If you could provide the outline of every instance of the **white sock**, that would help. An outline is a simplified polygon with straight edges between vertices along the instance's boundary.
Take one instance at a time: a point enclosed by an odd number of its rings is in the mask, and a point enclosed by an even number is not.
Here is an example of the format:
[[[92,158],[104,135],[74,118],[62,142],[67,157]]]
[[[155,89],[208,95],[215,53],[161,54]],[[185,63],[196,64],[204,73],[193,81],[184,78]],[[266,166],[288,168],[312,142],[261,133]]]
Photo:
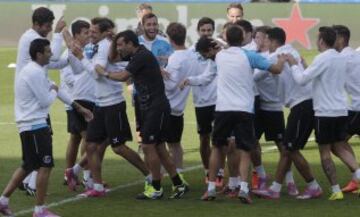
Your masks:
[[[79,164],[75,164],[72,168],[75,175],[78,176],[78,175],[82,169],[82,168]]]
[[[104,187],[103,184],[95,183],[94,184],[94,190],[97,191],[101,191],[99,192],[104,191]]]
[[[316,180],[315,178],[314,180],[308,183],[307,184],[308,188],[315,190],[319,188],[320,188],[320,187],[317,181]]]
[[[90,170],[83,170],[83,178],[86,182],[89,178],[90,180],[90,174],[91,174]]]
[[[9,203],[9,198],[4,196],[1,196],[0,199],[0,203],[4,205],[8,205]]]
[[[31,176],[32,173],[31,173],[27,176],[26,177],[23,181],[23,184],[28,184],[30,180]]]
[[[245,191],[243,192],[248,193],[249,192],[248,183],[243,181],[241,181],[240,186],[240,190]]]
[[[37,174],[38,172],[37,171],[33,171],[31,175],[31,177],[29,183],[30,184],[28,184],[31,189],[35,189],[36,191],[36,186]]]
[[[338,184],[336,185],[331,186],[332,192],[334,193],[341,192],[340,187]]]
[[[357,181],[360,181],[360,169],[357,169],[353,174],[353,179]]]
[[[222,167],[221,170],[220,168],[218,172],[217,175],[218,176],[224,177],[224,170]]]
[[[183,171],[183,169],[181,168],[176,168],[176,172],[179,174],[181,174]]]
[[[264,179],[265,177],[266,179],[266,173],[264,168],[263,165],[262,165],[255,167],[255,171],[256,169],[257,174],[259,177]]]
[[[208,191],[215,191],[216,190],[216,186],[215,182],[213,182],[209,181],[208,184]]]
[[[145,177],[145,180],[149,183],[153,182],[152,181],[152,176],[150,173],[149,175]]]
[[[271,190],[275,192],[280,192],[282,187],[282,185],[274,181],[270,187],[270,191]]]
[[[287,172],[285,178],[285,180],[286,184],[293,183],[295,183],[292,171],[290,170],[288,171]]]
[[[94,183],[92,178],[88,178],[86,181],[86,186],[89,188],[93,189],[94,187]]]
[[[228,185],[229,189],[234,190],[235,190],[235,189],[238,185],[238,177],[229,177],[229,180]]]
[[[36,212],[34,213],[38,213],[42,212],[45,207],[44,205],[40,206],[35,206],[34,211]]]

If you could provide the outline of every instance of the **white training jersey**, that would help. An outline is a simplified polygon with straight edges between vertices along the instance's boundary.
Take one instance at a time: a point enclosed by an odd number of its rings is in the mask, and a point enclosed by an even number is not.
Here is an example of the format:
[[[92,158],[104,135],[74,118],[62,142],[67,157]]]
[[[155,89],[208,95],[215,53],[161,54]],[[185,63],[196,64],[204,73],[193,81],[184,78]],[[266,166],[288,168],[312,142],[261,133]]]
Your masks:
[[[346,90],[349,95],[350,95],[351,101],[349,108],[350,110],[355,111],[360,111],[360,53],[356,51],[350,47],[346,47],[339,53],[342,55],[346,58],[347,62],[347,71],[346,76],[347,74],[346,86]]]
[[[260,98],[260,109],[267,111],[282,111],[283,109],[283,101],[279,92],[280,79],[278,75],[274,75],[266,71],[265,72],[255,68],[254,73],[254,78]],[[262,56],[270,60],[270,55],[269,51],[261,53],[260,53]],[[272,63],[276,63],[276,60],[275,62],[271,61]]]
[[[16,71],[15,78],[24,66],[31,61],[30,52],[29,54],[30,46],[31,42],[36,39],[46,39],[40,35],[35,30],[31,28],[26,31],[21,37],[18,44],[17,52],[16,67]],[[50,45],[52,53],[51,61],[56,61],[60,58],[62,50],[62,46],[63,38],[61,33],[53,33],[53,38]]]
[[[17,78],[15,82],[15,117],[16,123],[20,133],[24,131],[32,130],[33,126],[41,124],[46,124],[46,119],[48,115],[50,106],[55,100],[57,96],[57,92],[54,90],[50,90],[51,83],[48,81],[46,69],[35,62],[32,61],[25,65],[22,69]]]
[[[195,66],[194,74],[189,77],[188,78],[192,90],[193,98],[193,102],[195,107],[204,107],[214,105],[216,104],[216,78],[209,81],[209,83],[205,84],[197,84],[193,81],[195,80],[197,76],[204,74],[208,68],[207,67],[210,62],[212,62],[213,68],[214,66],[216,71],[216,66],[213,60],[203,58],[199,53],[195,51],[195,47],[193,45],[189,50],[192,52],[194,60],[194,68]]]
[[[258,68],[264,70],[268,70],[271,65],[265,58],[255,52],[245,50],[239,47],[230,47],[221,51],[217,54],[215,60],[217,68],[217,96],[216,111],[240,111],[252,113],[254,112],[254,80],[253,69]]]
[[[345,89],[346,75],[346,69],[347,63],[346,58],[334,49],[329,49],[316,56],[312,64],[307,69],[303,70],[297,65],[292,66],[292,74],[296,82],[300,84],[305,84],[312,81],[312,89],[313,103],[315,114],[315,116],[330,117],[347,116],[348,112],[347,107],[347,97]]]
[[[306,100],[312,99],[312,82],[305,84],[299,85],[294,79],[292,75],[292,70],[288,64],[286,63],[281,74],[277,75],[280,79],[280,82],[278,91],[281,98],[283,102],[286,107],[291,108],[302,102]],[[276,51],[270,55],[270,62],[276,62],[278,58],[278,55],[283,54],[291,54],[298,62],[298,67],[303,70],[303,66],[301,62],[301,57],[298,51],[290,44],[286,44],[276,49]]]
[[[187,77],[195,74],[195,65],[196,61],[194,53],[187,49],[182,50],[176,50],[169,56],[168,63],[165,69],[169,74],[169,78],[164,80],[165,89],[165,93],[169,101],[171,108],[171,114],[175,116],[179,116],[183,115],[185,108],[188,96],[190,92],[190,87],[188,86],[181,90],[179,87],[180,83],[186,79]]]

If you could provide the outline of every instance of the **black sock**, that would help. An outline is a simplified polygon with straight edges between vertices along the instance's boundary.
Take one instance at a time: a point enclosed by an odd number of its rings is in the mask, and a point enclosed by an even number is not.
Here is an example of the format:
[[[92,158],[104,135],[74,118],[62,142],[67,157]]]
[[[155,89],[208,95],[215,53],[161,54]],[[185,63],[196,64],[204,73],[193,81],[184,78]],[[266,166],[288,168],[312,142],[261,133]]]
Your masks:
[[[155,190],[159,191],[161,188],[161,181],[159,180],[154,180],[152,181],[152,185],[155,189]]]
[[[171,178],[174,185],[175,186],[177,186],[183,184],[183,183],[178,174],[175,175],[175,176]]]

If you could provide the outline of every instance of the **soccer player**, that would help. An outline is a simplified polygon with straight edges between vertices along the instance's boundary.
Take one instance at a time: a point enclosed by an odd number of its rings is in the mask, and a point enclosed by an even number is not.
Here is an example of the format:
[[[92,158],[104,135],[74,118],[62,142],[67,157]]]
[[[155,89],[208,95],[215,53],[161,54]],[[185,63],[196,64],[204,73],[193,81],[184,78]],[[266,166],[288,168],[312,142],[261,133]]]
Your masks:
[[[198,85],[196,82],[196,76],[200,75],[204,73],[207,66],[211,60],[206,59],[199,54],[196,50],[195,45],[189,48],[196,56],[196,62],[192,63],[197,67],[196,73],[192,76],[188,77],[185,82],[192,88],[193,100],[195,107],[195,111],[197,123],[197,131],[199,135],[200,143],[200,152],[201,158],[205,173],[205,181],[207,184],[208,178],[209,161],[210,153],[210,139],[214,118],[216,98],[216,81],[215,79],[206,85]],[[198,35],[201,37],[212,37],[215,29],[215,23],[212,19],[207,17],[203,17],[198,21],[197,28]],[[217,183],[221,183],[218,177],[217,178]]]
[[[252,191],[257,195],[269,199],[279,199],[283,181],[285,179],[288,189],[289,195],[295,196],[296,190],[293,177],[288,178],[289,169],[292,160],[296,167],[307,183],[307,187],[303,194],[297,197],[299,199],[308,199],[320,197],[322,193],[322,190],[311,172],[309,165],[300,152],[305,146],[313,128],[314,117],[312,105],[311,87],[311,83],[303,86],[296,83],[291,74],[291,68],[286,64],[280,75],[273,75],[267,72],[258,72],[258,76],[274,80],[278,83],[276,87],[270,85],[268,89],[275,89],[271,97],[280,95],[281,100],[290,110],[284,137],[282,142],[278,144],[279,149],[281,154],[276,171],[275,180],[268,189],[260,188]],[[303,68],[300,55],[291,45],[285,44],[286,39],[286,35],[283,29],[277,27],[269,29],[265,32],[270,52],[268,59],[272,62],[276,61],[278,55],[285,54],[292,54],[299,62],[299,67]],[[275,123],[272,126],[274,129],[277,124]],[[273,114],[274,118],[277,115]]]
[[[228,20],[232,23],[234,23],[239,20],[243,19],[244,15],[244,11],[242,5],[239,3],[231,3],[227,8],[227,16]]]
[[[350,47],[349,46],[350,36],[350,32],[349,28],[343,25],[334,25],[333,28],[336,33],[336,41],[334,46],[337,51],[341,54],[346,57],[347,61],[347,69],[346,73],[347,77],[346,84],[346,92],[350,95],[351,99],[351,103],[348,118],[348,125],[346,141],[345,147],[355,156],[354,152],[352,148],[348,142],[351,137],[356,134],[360,134],[360,119],[359,115],[360,111],[360,91],[359,87],[360,79],[359,72],[360,74],[360,54]],[[357,191],[359,187],[359,184],[354,175],[352,180],[342,190],[344,193]]]
[[[161,68],[163,68],[167,65],[168,58],[173,51],[172,47],[166,38],[160,34],[158,19],[156,15],[152,13],[147,13],[142,18],[143,30],[144,30],[143,34],[138,37],[140,44],[145,46],[148,50],[152,52],[157,59],[159,63]],[[133,102],[135,110],[136,131],[139,135],[141,126],[140,127],[141,119],[141,113],[138,98],[136,95],[137,93],[136,89],[133,89]],[[141,146],[142,138],[138,135],[139,151],[141,153]],[[182,153],[173,153],[173,155],[179,155]]]
[[[254,101],[254,89],[253,68],[258,68],[277,72],[281,71],[285,60],[281,60],[276,64],[272,65],[264,58],[254,52],[247,51],[241,48],[243,40],[243,31],[237,24],[227,27],[226,36],[230,48],[220,51],[216,54],[218,50],[214,49],[214,41],[208,38],[201,38],[197,44],[197,49],[203,56],[215,58],[216,66],[217,70],[209,70],[208,77],[217,78],[217,98],[214,131],[212,135],[212,142],[213,146],[210,157],[209,180],[208,188],[201,200],[212,200],[216,198],[215,181],[216,173],[227,151],[228,138],[232,132],[234,133],[237,147],[240,151],[241,158],[239,167],[241,179],[241,187],[238,196],[241,201],[248,204],[252,202],[249,193],[249,189],[247,181],[250,163],[250,151],[255,145],[255,138],[252,113]],[[202,76],[204,80],[207,80],[206,76]],[[242,76],[238,76],[240,72]]]
[[[31,61],[31,58],[29,52],[29,48],[30,44],[34,39],[41,38],[46,38],[48,34],[52,31],[53,20],[55,19],[53,12],[47,8],[43,7],[38,7],[40,8],[35,9],[32,15],[32,27],[23,34],[19,40],[17,57],[16,64],[16,77],[22,69],[27,63]],[[66,24],[62,18],[60,18],[56,25],[54,32],[52,41],[51,46],[53,54],[50,61],[55,61],[59,59],[61,55],[63,38],[61,33],[64,28]]]
[[[163,190],[161,186],[161,178],[160,167],[162,164],[169,174],[173,183],[173,194],[169,197],[175,199],[180,198],[189,190],[188,186],[179,176],[166,148],[164,142],[166,138],[166,130],[169,126],[168,123],[170,112],[170,107],[169,102],[165,94],[164,84],[158,61],[152,53],[142,45],[140,45],[138,38],[134,32],[129,29],[118,34],[115,39],[116,43],[116,49],[122,58],[130,58],[129,63],[124,70],[117,73],[112,73],[108,74],[100,68],[97,69],[104,75],[113,80],[126,81],[132,76],[136,88],[142,117],[140,125],[140,134],[142,138],[142,146],[144,153],[146,163],[152,175],[152,185],[148,186],[142,194],[138,195],[137,199],[160,199],[163,195]]]
[[[168,58],[173,51],[173,50],[167,39],[159,34],[159,28],[158,19],[156,15],[152,13],[148,13],[150,14],[145,14],[142,19],[143,26],[144,30],[144,34],[140,36],[139,35],[139,40],[140,44],[144,45],[147,49],[151,51],[158,60],[160,65],[160,67],[165,67],[167,63]]]
[[[196,55],[185,47],[186,33],[186,27],[179,23],[170,23],[166,30],[170,43],[174,50],[174,51],[170,56],[165,70],[167,74],[166,78],[164,80],[165,88],[165,92],[170,104],[171,110],[169,121],[169,127],[167,130],[167,137],[166,141],[177,171],[180,175],[182,173],[183,165],[183,149],[181,144],[181,140],[184,126],[184,112],[188,96],[190,92],[190,87],[180,90],[179,85],[185,78],[191,75],[194,75],[197,69],[196,65]]]
[[[331,185],[332,193],[329,200],[339,200],[343,199],[343,194],[337,182],[336,171],[335,165],[330,154],[333,153],[339,157],[346,166],[352,171],[354,171],[354,176],[356,180],[360,180],[360,171],[359,166],[355,159],[354,155],[346,148],[345,143],[347,132],[347,97],[345,94],[346,72],[347,62],[345,57],[339,53],[333,48],[336,40],[336,32],[330,27],[320,27],[318,35],[317,44],[318,49],[321,53],[316,56],[312,64],[305,70],[298,67],[296,59],[288,54],[288,61],[292,69],[292,74],[296,82],[303,85],[312,82],[313,91],[313,106],[315,113],[315,129],[316,141],[319,145],[321,163],[324,171]]]
[[[285,124],[283,110],[283,100],[281,99],[281,95],[278,90],[279,90],[281,83],[278,76],[271,76],[268,72],[264,76],[260,76],[262,72],[258,71],[254,73],[258,91],[260,94],[260,108],[255,118],[255,125],[257,140],[259,141],[264,132],[266,141],[274,141],[281,153],[286,150],[282,143],[285,130]],[[269,50],[263,54],[272,61],[273,61],[276,49],[284,44],[284,40],[286,37],[283,31],[277,28],[271,29],[269,27],[265,28],[259,27],[259,28],[255,35],[258,40],[264,36],[268,38],[263,39],[263,44],[266,44],[267,50],[271,44],[272,45],[271,54],[271,58],[269,54]],[[291,169],[291,165],[290,161],[286,164],[289,167],[285,177],[285,180],[289,195],[294,196],[298,194],[298,192]],[[264,186],[258,186],[258,189],[265,189],[266,183],[266,177],[258,175],[260,177],[259,184]],[[258,148],[253,161],[258,159],[261,166],[261,149]],[[265,47],[261,43],[259,47]],[[254,165],[260,165],[255,162]],[[269,38],[269,34],[271,34],[271,38]],[[282,154],[280,154],[280,158],[282,158]]]
[[[95,87],[96,105],[94,108],[94,118],[88,125],[86,136],[86,152],[88,163],[94,183],[93,189],[89,189],[80,196],[89,197],[101,197],[105,195],[106,191],[102,182],[101,165],[102,161],[98,150],[98,146],[103,145],[107,141],[111,144],[112,150],[117,154],[123,157],[142,172],[148,178],[150,178],[148,170],[138,154],[126,146],[125,142],[132,139],[131,131],[127,117],[125,100],[122,94],[122,87],[121,83],[110,80],[108,75],[124,68],[127,63],[118,58],[118,55],[113,55],[115,51],[115,42],[111,48],[111,42],[108,38],[108,31],[111,27],[107,19],[101,18],[92,18],[90,29],[92,43],[98,48],[97,52],[91,60],[84,58],[83,49],[74,49],[74,54],[78,57],[86,71],[92,75],[95,80]],[[75,172],[71,168],[67,172],[68,184],[75,185]],[[98,74],[96,67],[105,68],[108,74]]]
[[[73,99],[81,105],[92,111],[95,105],[95,92],[94,88],[95,82],[90,73],[83,70],[81,63],[79,62],[82,72],[75,75],[70,65],[61,70],[60,74],[63,82],[61,87],[67,88]],[[67,109],[68,129],[70,136],[66,153],[66,168],[73,168],[76,175],[81,169],[80,165],[78,164],[74,166],[76,161],[80,142],[81,144],[81,156],[83,156],[85,152],[85,147],[86,131],[88,124],[84,118],[76,110],[70,109],[68,111]],[[71,31],[75,42],[83,48],[90,42],[90,35],[89,33],[90,23],[83,20],[76,20],[71,26]],[[67,55],[69,51],[66,50],[63,55]],[[91,175],[86,175],[85,180]],[[84,176],[88,172],[84,170]],[[65,181],[67,185],[66,179]]]
[[[38,171],[36,186],[37,191],[36,196],[36,204],[33,215],[35,217],[58,216],[48,211],[44,204],[47,190],[48,182],[51,170],[54,165],[52,150],[52,136],[46,120],[49,112],[49,107],[55,100],[58,94],[58,87],[48,81],[45,65],[49,63],[52,54],[49,41],[45,39],[36,39],[31,42],[29,51],[32,61],[25,65],[18,74],[15,81],[15,114],[17,126],[19,130],[22,146],[23,164],[14,173],[3,193],[0,199],[0,213],[10,217],[12,213],[8,205],[10,197],[17,187],[29,173],[35,170]]]
[[[17,63],[15,77],[15,82],[22,69],[31,59],[29,52],[30,43],[34,40],[40,38],[46,38],[48,34],[52,31],[53,20],[55,19],[54,15],[52,11],[44,7],[39,8],[35,9],[32,15],[32,27],[23,34],[19,40],[17,58]],[[60,61],[63,39],[62,32],[66,24],[62,18],[60,18],[56,25],[53,36],[53,39],[50,46],[51,46],[53,54],[50,60],[50,63],[45,67],[50,68],[61,68],[65,66],[68,60],[64,60]],[[24,183],[28,187],[26,189],[28,194],[34,196],[36,189],[35,190],[36,182],[36,170],[24,180],[29,180],[28,185]],[[67,95],[62,92],[63,94],[58,95],[59,99],[66,104],[71,105],[71,99]],[[89,111],[84,109],[80,106],[78,106],[79,112],[86,116],[92,116]],[[73,56],[69,55],[70,64],[74,63]],[[48,118],[49,126],[51,130],[50,118]],[[66,35],[64,33],[64,39],[66,39]]]

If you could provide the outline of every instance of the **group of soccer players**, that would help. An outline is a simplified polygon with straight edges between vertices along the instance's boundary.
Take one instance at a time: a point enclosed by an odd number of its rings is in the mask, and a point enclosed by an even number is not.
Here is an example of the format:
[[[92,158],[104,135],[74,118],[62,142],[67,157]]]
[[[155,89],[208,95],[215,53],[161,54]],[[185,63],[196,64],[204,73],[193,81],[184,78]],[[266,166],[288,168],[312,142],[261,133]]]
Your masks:
[[[282,28],[268,26],[254,27],[244,19],[242,4],[232,3],[227,9],[228,22],[224,25],[220,37],[214,37],[215,23],[211,18],[204,17],[199,20],[197,27],[199,39],[190,49],[185,46],[187,28],[182,24],[174,22],[167,26],[165,33],[159,31],[158,19],[149,4],[141,4],[138,9],[139,23],[136,31],[126,30],[115,34],[113,21],[104,17],[92,18],[91,23],[78,19],[68,29],[62,17],[56,25],[51,43],[45,38],[52,30],[54,15],[49,9],[41,7],[33,11],[32,19],[33,26],[22,35],[19,42],[15,78],[15,114],[22,145],[23,163],[15,172],[0,197],[0,213],[6,216],[13,216],[8,204],[11,195],[19,186],[37,198],[33,217],[58,217],[46,208],[45,201],[49,176],[54,163],[52,152],[52,134],[49,108],[57,97],[64,103],[66,108],[69,137],[66,159],[65,182],[70,191],[75,191],[80,182],[79,177],[82,170],[85,192],[79,195],[85,197],[104,197],[108,189],[102,178],[102,164],[106,148],[110,145],[113,151],[127,160],[145,176],[145,190],[135,197],[141,199],[161,199],[164,194],[161,182],[165,169],[173,184],[171,199],[180,199],[190,188],[183,176],[183,151],[181,143],[184,124],[184,113],[188,96],[192,92],[198,129],[201,159],[205,173],[204,177],[208,187],[201,199],[206,201],[215,199],[218,193],[215,187],[223,187],[221,193],[238,198],[245,204],[253,203],[249,193],[265,198],[278,199],[284,180],[290,196],[300,199],[319,198],[323,192],[314,175],[308,162],[301,153],[314,129],[320,153],[321,163],[332,190],[329,200],[342,200],[344,192],[357,192],[360,179],[360,169],[351,146],[347,142],[351,136],[360,132],[360,54],[349,47],[350,31],[346,26],[339,25],[319,27],[316,45],[320,53],[308,67],[297,50],[286,42],[286,34]],[[273,183],[267,187],[268,178],[261,157],[260,137],[264,134],[267,141],[274,141],[278,148],[280,155]],[[125,144],[132,139],[122,86],[126,84],[131,93],[135,114],[137,137],[144,158]],[[338,184],[332,154],[339,158],[353,174],[351,181],[341,190]],[[306,189],[300,194],[293,179],[292,168],[296,168],[307,183]],[[48,76],[48,69],[59,69],[61,83],[58,87]],[[229,172],[228,184],[223,184],[225,161]],[[291,109],[285,126],[283,107]],[[254,168],[251,185],[249,181],[250,166]],[[81,156],[77,162],[78,150],[81,145]],[[61,49],[64,41],[67,49]],[[348,106],[348,95],[352,102]]]

